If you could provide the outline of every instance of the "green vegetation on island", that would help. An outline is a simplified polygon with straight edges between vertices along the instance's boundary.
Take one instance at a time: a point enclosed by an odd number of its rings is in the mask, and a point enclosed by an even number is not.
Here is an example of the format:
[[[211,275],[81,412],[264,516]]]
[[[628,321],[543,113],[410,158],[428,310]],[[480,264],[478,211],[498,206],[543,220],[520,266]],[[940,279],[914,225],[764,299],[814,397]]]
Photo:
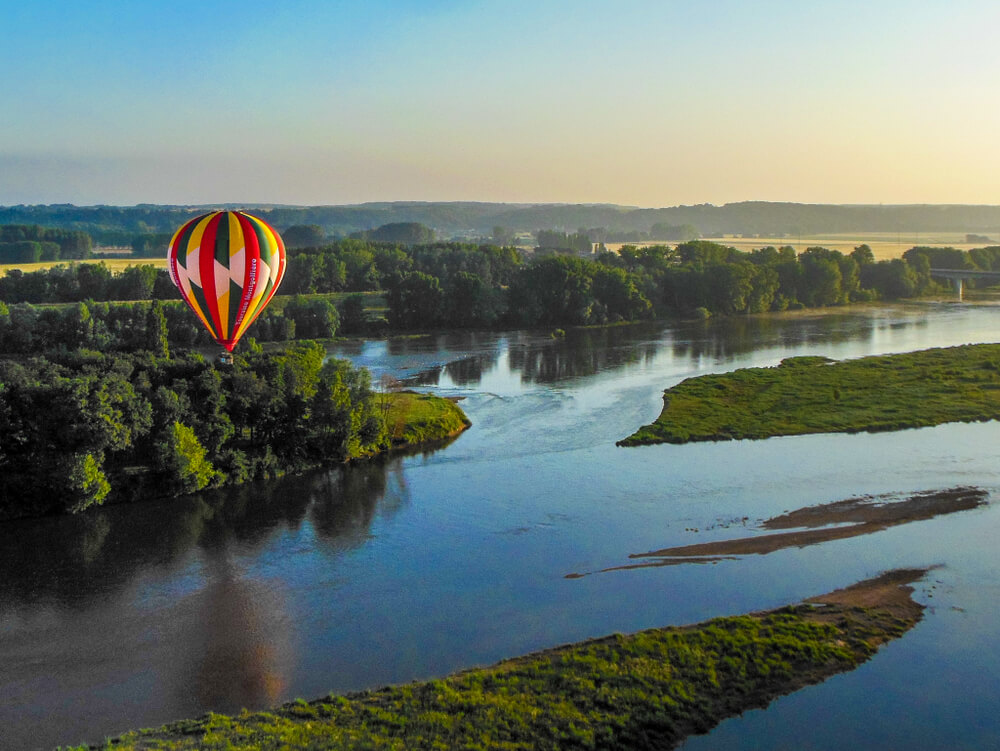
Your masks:
[[[924,570],[897,571],[791,607],[745,616],[718,618],[695,626],[646,630],[632,635],[616,635],[548,650],[446,678],[309,701],[300,700],[266,712],[245,711],[235,717],[215,714],[154,729],[129,733],[92,749],[399,749],[578,749],[613,748],[625,751],[673,748],[689,735],[706,732],[723,719],[767,704],[774,698],[854,668],[871,657],[881,644],[902,635],[920,619],[922,607],[910,598],[907,584],[923,576]]]
[[[470,426],[470,421],[454,401],[430,394],[421,394],[407,390],[379,394],[378,399],[389,399],[385,421],[389,439],[393,447],[403,447],[416,446],[441,441],[458,434]]]
[[[931,426],[949,422],[1000,419],[1000,344],[979,344],[839,361],[817,356],[787,358],[775,367],[752,368],[689,378],[664,392],[664,408],[656,420],[618,443],[624,446],[660,443],[749,439],[814,433],[884,431]]]

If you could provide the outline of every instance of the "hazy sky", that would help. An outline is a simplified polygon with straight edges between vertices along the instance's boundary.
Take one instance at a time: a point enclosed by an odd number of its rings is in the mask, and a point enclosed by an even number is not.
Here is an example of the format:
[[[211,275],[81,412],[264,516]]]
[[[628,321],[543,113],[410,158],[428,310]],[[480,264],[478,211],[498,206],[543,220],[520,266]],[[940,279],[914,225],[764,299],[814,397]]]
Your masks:
[[[608,202],[648,206],[759,200],[848,203],[1000,203],[1000,4],[994,0],[822,2],[637,1],[347,0],[267,2],[214,0],[102,1],[0,0],[0,204],[65,202],[93,204],[260,202],[330,204],[383,200],[466,200],[528,202]]]

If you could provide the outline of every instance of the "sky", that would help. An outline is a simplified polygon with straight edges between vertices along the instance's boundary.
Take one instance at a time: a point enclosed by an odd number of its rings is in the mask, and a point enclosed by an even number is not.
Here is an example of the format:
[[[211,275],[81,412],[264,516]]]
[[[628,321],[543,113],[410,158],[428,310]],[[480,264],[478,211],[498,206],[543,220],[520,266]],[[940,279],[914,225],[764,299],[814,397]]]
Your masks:
[[[397,200],[608,203],[650,207],[757,200],[820,203],[1000,203],[1000,4],[993,0],[780,1],[670,0],[344,0],[271,2],[104,0],[0,0],[0,205],[64,203],[87,205],[258,203],[325,205]]]

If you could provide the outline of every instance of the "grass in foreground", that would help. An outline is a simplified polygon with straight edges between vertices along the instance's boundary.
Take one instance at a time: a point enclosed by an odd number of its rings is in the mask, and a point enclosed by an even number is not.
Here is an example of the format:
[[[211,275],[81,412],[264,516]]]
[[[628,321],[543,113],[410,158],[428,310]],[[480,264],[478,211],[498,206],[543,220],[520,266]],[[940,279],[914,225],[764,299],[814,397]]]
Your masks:
[[[730,373],[690,378],[665,391],[663,410],[655,422],[617,443],[626,446],[646,444],[762,438],[813,433],[883,431],[929,426],[958,421],[982,421],[1000,418],[1000,344],[981,344],[835,362],[823,357],[798,357],[786,359],[777,367],[742,369]]]
[[[894,572],[798,605],[760,614],[716,619],[696,626],[648,630],[630,636],[616,635],[537,653],[446,678],[307,702],[300,700],[269,712],[245,712],[233,717],[215,714],[154,729],[130,733],[94,748],[131,749],[626,749],[661,749],[673,747],[690,734],[705,732],[724,718],[769,703],[773,698],[855,667],[869,658],[882,643],[902,635],[920,619],[922,607],[910,598],[907,584],[925,575],[923,569]]]

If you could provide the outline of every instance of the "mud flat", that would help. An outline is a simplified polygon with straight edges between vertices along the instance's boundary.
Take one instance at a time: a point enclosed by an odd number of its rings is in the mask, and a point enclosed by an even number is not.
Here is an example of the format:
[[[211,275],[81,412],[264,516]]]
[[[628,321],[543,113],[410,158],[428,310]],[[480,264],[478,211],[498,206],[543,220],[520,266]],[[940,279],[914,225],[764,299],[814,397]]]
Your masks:
[[[601,569],[598,573],[643,568],[696,563],[704,564],[746,555],[763,555],[790,548],[801,547],[875,533],[894,526],[976,508],[987,504],[988,492],[976,487],[958,487],[942,490],[924,491],[899,500],[891,496],[866,496],[798,509],[763,521],[758,527],[762,529],[795,529],[793,531],[670,547],[630,555],[629,559],[656,559]],[[572,573],[565,578],[579,578],[588,574]]]

